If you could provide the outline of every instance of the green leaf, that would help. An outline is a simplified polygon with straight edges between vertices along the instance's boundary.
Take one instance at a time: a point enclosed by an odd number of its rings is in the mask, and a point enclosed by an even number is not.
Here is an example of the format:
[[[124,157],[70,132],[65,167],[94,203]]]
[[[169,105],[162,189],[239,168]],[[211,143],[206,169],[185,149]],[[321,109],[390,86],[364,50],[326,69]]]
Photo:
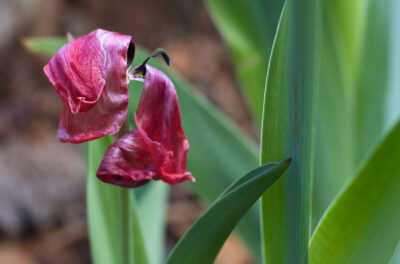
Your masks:
[[[400,122],[398,122],[379,146],[354,179],[348,184],[331,205],[325,214],[312,237],[310,244],[311,263],[315,264],[320,263],[326,264],[341,263],[364,264],[387,263],[392,256],[400,237],[400,230],[398,226],[400,222],[400,210],[398,210],[400,195]]]
[[[284,9],[271,56],[265,92],[263,120],[261,135],[261,162],[266,163],[283,156],[289,156],[293,158],[293,164],[284,176],[262,196],[262,210],[265,263],[284,264],[303,264],[307,263],[307,253],[309,234],[311,198],[311,184],[313,172],[313,115],[314,99],[318,87],[315,83],[315,75],[316,67],[314,59],[314,48],[316,44],[314,19],[316,11],[314,0],[306,0],[302,1],[289,1]]]
[[[278,35],[270,63],[265,111],[264,120],[273,132],[264,132],[262,149],[274,153],[274,148],[281,149],[287,147],[285,139],[293,133],[301,130],[304,124],[291,127],[287,125],[295,120],[286,109],[294,109],[308,103],[300,100],[294,102],[290,99],[291,95],[277,87],[285,87],[290,79],[287,69],[293,61],[290,61],[290,52],[308,54],[300,49],[301,41],[295,43],[299,48],[289,46],[293,41],[287,35],[291,25],[298,32],[314,32],[314,37],[303,37],[311,42],[315,42],[308,46],[314,49],[306,56],[312,58],[314,66],[308,67],[306,63],[298,63],[296,67],[299,75],[313,73],[314,77],[309,79],[309,83],[301,81],[291,84],[291,91],[297,91],[298,97],[307,96],[304,100],[312,100],[310,113],[313,124],[312,128],[291,145],[297,146],[303,150],[303,155],[310,155],[311,164],[307,165],[303,162],[301,166],[311,166],[310,175],[303,177],[313,177],[312,208],[312,216],[311,229],[317,224],[321,216],[337,193],[355,174],[357,169],[365,159],[365,155],[375,146],[385,130],[394,121],[387,122],[387,115],[396,116],[393,111],[396,107],[387,108],[390,49],[389,47],[390,17],[389,13],[391,6],[390,1],[366,1],[362,0],[350,1],[343,0],[333,1],[311,1],[306,11],[315,13],[307,17],[313,17],[314,22],[310,29],[298,29],[303,24],[282,23]],[[288,175],[288,181],[269,190],[269,201],[265,200],[267,209],[263,212],[280,216],[272,220],[266,220],[264,227],[267,239],[265,248],[267,258],[272,257],[274,263],[286,262],[289,239],[284,242],[286,237],[292,236],[300,237],[291,233],[285,233],[288,229],[283,228],[279,231],[276,226],[288,225],[287,210],[281,208],[288,203],[288,186],[290,179]],[[302,207],[290,205],[292,211],[303,210]],[[308,139],[311,147],[305,146]],[[379,65],[379,72],[374,68]],[[314,90],[308,94],[309,88]],[[298,8],[299,13],[304,11]],[[302,115],[299,109],[298,116]]]
[[[111,142],[110,136],[88,143],[88,159],[87,194],[89,234],[91,245],[92,258],[96,264],[105,264],[134,263],[147,264],[147,258],[140,226],[137,214],[133,203],[129,200],[128,191],[119,187],[106,184],[98,180],[96,176],[96,171],[106,149]]]
[[[315,51],[318,67],[318,83],[320,87],[316,100],[314,117],[315,123],[315,158],[319,161],[314,163],[315,177],[314,181],[312,217],[312,229],[317,224],[324,211],[346,181],[353,176],[360,161],[359,157],[356,162],[355,153],[358,144],[354,139],[356,134],[363,133],[355,124],[354,110],[356,102],[355,89],[356,78],[359,68],[360,47],[362,43],[362,30],[364,26],[366,1],[353,1],[339,0],[335,2],[329,1],[321,1],[318,17],[318,31],[319,45]]]
[[[176,87],[180,101],[183,118],[183,122],[191,147],[188,158],[188,166],[198,181],[194,184],[188,184],[187,187],[193,187],[198,194],[206,201],[213,201],[225,188],[242,175],[256,166],[258,162],[256,147],[236,126],[202,96],[170,69],[165,67],[161,67],[172,79]],[[256,208],[252,208],[249,213],[238,225],[238,230],[240,234],[252,251],[256,258],[260,257],[259,215]],[[24,42],[31,42],[27,46],[31,51],[42,54],[47,54],[54,53],[59,46],[53,46],[51,51],[47,50],[45,53],[39,44],[33,45],[39,41],[42,43],[53,38],[39,39],[28,39]],[[134,109],[135,100],[138,98],[140,84],[133,84],[130,89],[131,96],[130,109]],[[141,62],[149,54],[140,49],[136,52],[135,63]],[[152,60],[153,64],[157,60]]]
[[[102,145],[98,142],[92,142],[88,143],[87,172],[88,170],[87,187],[87,202],[89,234],[90,240],[94,242],[91,246],[92,257],[95,263],[99,264],[106,263],[118,263],[121,259],[121,240],[116,227],[114,230],[114,226],[119,226],[118,212],[121,208],[117,208],[120,197],[118,192],[119,190],[115,187],[103,184],[97,181],[95,174],[96,171],[103,154],[111,140],[108,138],[101,139]],[[112,208],[114,209],[102,212],[104,207]],[[114,225],[109,224],[114,222]]]
[[[242,87],[248,99],[251,109],[257,120],[261,120],[263,91],[264,91],[265,76],[267,69],[268,59],[273,40],[281,11],[283,6],[284,0],[271,0],[267,1],[263,0],[237,0],[233,1],[229,0],[207,0],[206,3],[212,17],[216,25],[230,48],[237,74]]]
[[[315,160],[319,161],[314,163],[313,221],[312,225],[314,229],[324,211],[346,182],[356,175],[357,170],[369,152],[373,149],[388,127],[392,126],[394,121],[386,122],[388,114],[393,116],[392,110],[387,108],[389,65],[389,60],[391,51],[389,47],[390,11],[390,0],[374,1],[355,0],[355,1],[338,0],[334,2],[330,1],[321,1],[317,19],[319,44],[315,51],[318,68],[318,83],[320,88],[316,100],[314,117],[315,123]],[[379,72],[374,68],[379,64]]]
[[[126,196],[121,198],[123,199],[122,203],[124,212],[122,214],[128,222],[126,223],[125,228],[122,233],[122,237],[124,237],[126,242],[127,242],[124,249],[129,258],[121,263],[142,264],[152,263],[148,260],[151,253],[156,255],[150,259],[154,262],[154,257],[158,257],[163,251],[159,252],[155,250],[160,250],[155,243],[154,252],[151,252],[151,248],[148,247],[148,243],[146,243],[145,236],[151,234],[149,235],[154,235],[153,234],[159,238],[159,234],[155,232],[153,233],[146,232],[146,230],[141,224],[141,219],[139,216],[140,212],[138,207],[139,205],[135,200],[133,194],[133,190],[125,189],[121,190],[122,194]],[[160,240],[157,244],[162,244],[164,247],[164,241]],[[157,227],[155,227],[155,231],[157,231]],[[155,196],[154,199],[158,199]],[[152,237],[147,238],[151,239]],[[161,218],[164,219],[165,217]],[[160,237],[164,238],[163,236]]]
[[[388,76],[389,78],[389,58],[392,56],[389,44],[391,39],[390,32],[391,24],[391,18],[390,14],[394,1],[388,0],[374,1],[370,0],[366,6],[364,34],[362,36],[362,46],[360,47],[359,74],[356,81],[355,102],[354,113],[355,129],[353,137],[357,142],[356,148],[355,159],[358,163],[357,166],[367,158],[366,153],[370,152],[377,144],[385,132],[385,127],[389,127],[394,124],[385,125],[386,107],[386,103],[389,87]],[[379,71],[377,71],[373,65],[379,65]]]
[[[168,202],[169,186],[161,182],[154,182],[146,185],[135,191],[137,198],[137,211],[140,221],[146,249],[150,264],[161,264],[165,258],[165,250],[166,214]]]
[[[224,242],[240,219],[257,199],[261,196],[263,192],[273,184],[284,172],[288,167],[291,161],[287,160],[276,164],[262,166],[254,170],[230,186],[209,208],[184,235],[173,250],[167,261],[167,264],[181,264],[179,263],[204,264],[213,263],[213,262]]]

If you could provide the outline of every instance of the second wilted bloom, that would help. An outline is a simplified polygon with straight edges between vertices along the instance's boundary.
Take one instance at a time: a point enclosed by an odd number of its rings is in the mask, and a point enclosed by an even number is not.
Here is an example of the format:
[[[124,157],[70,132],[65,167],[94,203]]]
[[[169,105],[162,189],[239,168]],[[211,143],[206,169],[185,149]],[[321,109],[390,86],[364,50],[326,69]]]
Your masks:
[[[141,185],[153,179],[160,179],[170,184],[174,184],[187,180],[194,180],[193,176],[186,169],[186,160],[189,143],[184,133],[181,122],[180,110],[176,93],[174,86],[167,76],[159,70],[147,65],[144,78],[144,86],[135,118],[137,128],[133,131],[125,135],[114,143],[107,151],[101,164],[97,172],[98,177],[104,181],[119,185],[133,187]]]

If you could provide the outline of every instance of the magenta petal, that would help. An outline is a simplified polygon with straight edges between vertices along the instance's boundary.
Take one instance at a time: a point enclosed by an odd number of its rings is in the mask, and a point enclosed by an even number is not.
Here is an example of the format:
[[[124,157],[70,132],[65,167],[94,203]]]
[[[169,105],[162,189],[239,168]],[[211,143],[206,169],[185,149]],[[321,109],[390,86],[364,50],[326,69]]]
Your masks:
[[[128,102],[127,57],[128,49],[132,42],[132,37],[99,29],[76,39],[62,47],[43,69],[64,104],[64,109],[60,119],[58,135],[59,139],[64,142],[78,143],[118,132],[126,118]]]
[[[100,166],[97,175],[100,179],[106,182],[127,187],[136,187],[146,182],[151,179],[160,179],[165,182],[170,184],[174,184],[189,180],[194,181],[193,176],[186,169],[186,161],[189,144],[184,132],[181,122],[181,115],[177,96],[174,85],[164,73],[150,66],[146,66],[147,70],[144,82],[144,87],[135,117],[137,129],[118,140],[108,149]]]
[[[98,169],[97,174],[98,177],[105,182],[126,187],[137,187],[148,182],[150,180],[155,176],[154,168],[154,164],[147,149],[145,140],[136,132],[125,135],[109,147]]]

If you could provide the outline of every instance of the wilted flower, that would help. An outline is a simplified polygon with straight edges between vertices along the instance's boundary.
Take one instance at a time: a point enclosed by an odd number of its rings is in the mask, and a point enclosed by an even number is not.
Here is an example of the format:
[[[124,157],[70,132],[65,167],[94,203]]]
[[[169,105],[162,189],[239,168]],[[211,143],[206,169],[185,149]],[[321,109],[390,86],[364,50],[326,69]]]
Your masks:
[[[117,133],[127,118],[128,99],[128,87],[127,69],[133,58],[134,52],[134,44],[131,36],[99,29],[69,42],[58,51],[43,69],[64,104],[64,109],[60,117],[58,133],[58,138],[63,142],[77,143]]]
[[[97,172],[97,176],[102,180],[106,182],[127,187],[134,187],[139,186],[151,180],[155,180],[159,179],[167,183],[172,184],[178,183],[187,180],[194,180],[193,176],[186,169],[186,160],[189,144],[186,138],[182,127],[177,95],[173,84],[165,74],[153,67],[144,65],[144,86],[135,118],[137,128],[133,131],[125,135],[110,146],[104,157]]]
[[[62,142],[78,143],[117,133],[125,123],[128,109],[128,83],[130,79],[139,79],[145,83],[135,118],[137,129],[123,136],[108,148],[97,172],[97,176],[105,182],[125,187],[136,187],[142,185],[151,180],[161,180],[170,184],[180,183],[186,180],[194,181],[194,177],[186,169],[186,161],[189,144],[182,127],[180,110],[174,85],[164,73],[146,64],[151,57],[161,55],[168,64],[169,59],[165,52],[161,51],[154,53],[132,72],[128,73],[128,68],[133,59],[134,53],[134,45],[132,37],[113,32],[102,30],[96,30],[70,42],[60,49],[43,69],[64,104],[64,110],[61,115],[59,124],[58,137]]]

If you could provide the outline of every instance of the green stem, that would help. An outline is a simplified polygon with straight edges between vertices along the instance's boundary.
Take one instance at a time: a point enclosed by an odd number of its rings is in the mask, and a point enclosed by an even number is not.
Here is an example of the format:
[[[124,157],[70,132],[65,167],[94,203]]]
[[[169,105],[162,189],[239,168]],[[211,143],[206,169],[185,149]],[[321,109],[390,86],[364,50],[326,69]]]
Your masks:
[[[129,225],[129,190],[127,189],[122,188],[121,191],[121,233],[122,231],[121,237],[123,241],[122,242],[122,263],[130,264],[130,254],[129,250],[130,246],[129,240],[130,242],[129,236],[130,232],[129,231],[130,226]]]

